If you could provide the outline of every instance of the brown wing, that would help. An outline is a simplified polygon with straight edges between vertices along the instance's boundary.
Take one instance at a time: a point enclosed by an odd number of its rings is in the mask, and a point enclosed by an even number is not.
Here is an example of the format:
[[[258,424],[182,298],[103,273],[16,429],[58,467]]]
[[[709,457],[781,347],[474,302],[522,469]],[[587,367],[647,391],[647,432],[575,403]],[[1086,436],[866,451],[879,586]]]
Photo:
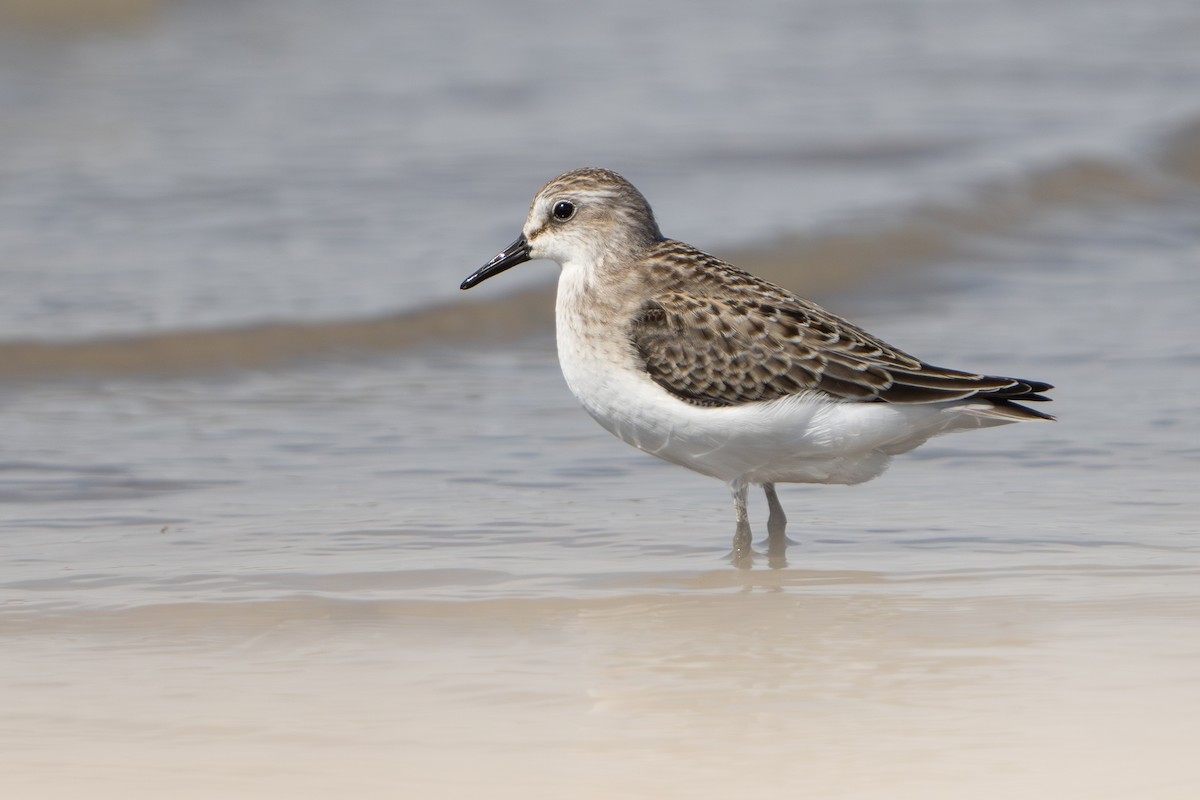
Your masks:
[[[900,403],[927,403],[979,397],[990,400],[1015,417],[1050,418],[1046,415],[1015,404],[1012,400],[1048,400],[1037,393],[1051,388],[1047,383],[975,374],[931,366],[891,346],[816,305],[771,286],[766,302],[758,299],[759,293],[742,291],[747,274],[738,271],[732,291],[699,296],[680,289],[666,290],[643,305],[631,326],[630,338],[649,376],[670,393],[689,402],[706,406],[726,406],[773,399],[814,390],[842,400]]]

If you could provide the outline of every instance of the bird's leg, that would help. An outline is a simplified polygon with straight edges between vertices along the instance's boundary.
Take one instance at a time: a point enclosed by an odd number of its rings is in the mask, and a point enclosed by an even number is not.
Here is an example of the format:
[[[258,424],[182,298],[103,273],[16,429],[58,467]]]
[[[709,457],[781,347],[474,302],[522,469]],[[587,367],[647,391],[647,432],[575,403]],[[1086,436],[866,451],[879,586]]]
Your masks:
[[[791,542],[786,535],[786,527],[787,519],[775,489],[775,484],[770,482],[762,484],[769,508],[767,552],[770,566],[774,568],[782,568],[787,566],[786,555],[787,546]]]
[[[777,494],[774,483],[764,483],[763,487],[769,507],[768,533],[771,540],[780,539],[786,540],[786,529],[787,519]]]
[[[736,528],[733,543],[731,559],[738,568],[749,568],[753,556],[752,543],[752,535],[749,523],[747,506],[748,484],[745,479],[737,478],[728,483],[735,505]]]

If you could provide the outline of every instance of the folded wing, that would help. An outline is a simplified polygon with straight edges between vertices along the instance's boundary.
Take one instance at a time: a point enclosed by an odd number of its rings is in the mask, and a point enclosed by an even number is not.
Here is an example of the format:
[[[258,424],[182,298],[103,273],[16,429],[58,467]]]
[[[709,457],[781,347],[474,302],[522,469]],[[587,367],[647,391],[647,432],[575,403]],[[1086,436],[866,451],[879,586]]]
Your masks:
[[[843,401],[913,404],[981,399],[995,404],[997,412],[1016,419],[1053,417],[1013,402],[1050,400],[1039,394],[1053,387],[1043,382],[971,373],[937,367],[918,360],[808,301],[776,289],[767,302],[757,299],[755,293],[734,291],[703,296],[678,289],[664,291],[643,305],[630,328],[630,339],[648,375],[668,392],[692,404],[717,407],[767,401],[805,392],[818,392]]]

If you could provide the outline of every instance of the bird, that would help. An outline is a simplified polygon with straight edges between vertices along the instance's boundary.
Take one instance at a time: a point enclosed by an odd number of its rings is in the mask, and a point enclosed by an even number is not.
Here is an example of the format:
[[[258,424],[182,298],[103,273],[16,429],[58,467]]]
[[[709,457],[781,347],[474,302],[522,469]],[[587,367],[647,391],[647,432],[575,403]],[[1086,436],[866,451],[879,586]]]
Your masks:
[[[879,476],[893,458],[940,434],[1055,417],[1023,404],[1048,400],[1049,383],[941,368],[914,357],[809,300],[678,240],[663,237],[647,199],[627,180],[612,170],[590,167],[569,171],[550,181],[535,195],[520,237],[460,283],[464,291],[526,261],[547,259],[560,265],[555,306],[556,345],[562,373],[572,394],[601,426],[634,448],[727,483],[734,505],[733,564],[743,568],[753,563],[752,532],[747,508],[748,486],[761,485],[768,503],[768,552],[779,556],[787,548],[786,517],[775,487],[779,483],[858,484]]]

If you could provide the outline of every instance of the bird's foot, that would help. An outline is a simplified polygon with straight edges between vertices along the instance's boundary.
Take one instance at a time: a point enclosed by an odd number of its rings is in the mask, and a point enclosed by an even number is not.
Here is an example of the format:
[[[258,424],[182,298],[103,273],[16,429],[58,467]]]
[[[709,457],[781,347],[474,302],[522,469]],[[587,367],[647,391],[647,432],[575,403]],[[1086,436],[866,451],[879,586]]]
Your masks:
[[[769,550],[775,548],[780,548],[785,549],[791,545],[800,546],[801,543],[792,539],[784,534],[772,534],[756,543],[760,547],[764,547]]]
[[[727,560],[737,569],[747,570],[752,568],[756,559],[761,558],[762,554],[751,548],[741,549],[735,548],[726,555]]]
[[[748,523],[740,521],[734,536],[732,549],[728,556],[731,563],[738,569],[748,569],[752,567],[756,554],[752,546],[752,535]]]
[[[772,531],[766,540],[759,544],[765,545],[768,559],[768,566],[773,569],[782,569],[788,567],[787,552],[789,545],[798,545],[799,543],[792,540],[781,531]]]

